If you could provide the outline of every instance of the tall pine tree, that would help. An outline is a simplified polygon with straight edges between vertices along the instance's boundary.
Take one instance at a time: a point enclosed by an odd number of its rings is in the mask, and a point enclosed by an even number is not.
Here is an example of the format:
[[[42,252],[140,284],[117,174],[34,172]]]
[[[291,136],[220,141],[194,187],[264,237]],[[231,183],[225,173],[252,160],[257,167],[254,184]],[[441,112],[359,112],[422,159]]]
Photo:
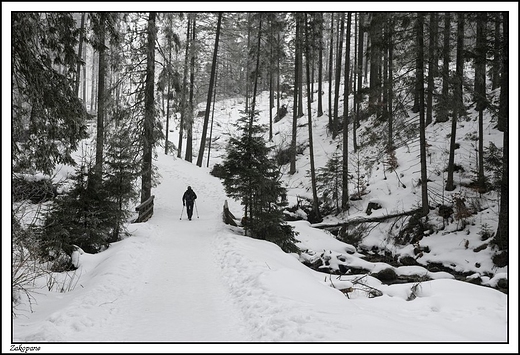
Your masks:
[[[251,115],[247,113],[237,123],[241,136],[230,138],[227,150],[227,154],[222,165],[222,176],[226,194],[241,201],[245,211],[244,225],[247,234],[255,238],[271,241],[279,246],[286,252],[299,252],[296,242],[294,229],[285,222],[281,208],[286,203],[282,197],[287,193],[280,181],[281,174],[277,165],[270,155],[271,148],[267,146],[264,136],[266,131],[265,127],[258,125],[258,114],[254,115],[253,123],[251,126]]]

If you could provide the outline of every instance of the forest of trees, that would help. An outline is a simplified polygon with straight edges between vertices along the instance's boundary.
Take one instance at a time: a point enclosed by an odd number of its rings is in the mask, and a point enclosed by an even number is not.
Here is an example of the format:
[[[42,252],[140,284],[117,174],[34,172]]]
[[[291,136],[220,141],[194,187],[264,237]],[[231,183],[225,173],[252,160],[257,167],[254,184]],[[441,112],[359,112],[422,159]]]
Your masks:
[[[54,197],[55,202],[41,223],[27,228],[13,210],[13,244],[34,250],[37,257],[53,261],[57,271],[73,267],[70,256],[76,246],[88,252],[99,252],[121,237],[132,206],[149,199],[156,180],[153,154],[164,143],[161,149],[202,167],[206,156],[209,160],[211,146],[207,145],[214,101],[238,96],[244,99],[243,119],[239,126],[243,136],[230,142],[227,161],[221,173],[227,192],[243,202],[251,235],[276,242],[287,251],[294,251],[294,234],[283,221],[278,198],[283,192],[271,152],[258,137],[266,132],[256,125],[258,93],[268,91],[273,112],[281,112],[281,97],[286,97],[292,109],[292,137],[287,154],[290,174],[296,171],[298,119],[307,114],[312,192],[312,221],[322,219],[317,189],[319,170],[314,166],[312,122],[327,113],[329,134],[342,146],[342,155],[331,165],[340,180],[338,210],[348,210],[350,199],[361,196],[348,191],[349,159],[361,148],[358,138],[360,124],[372,116],[387,132],[379,138],[385,145],[388,158],[403,144],[395,135],[395,119],[413,111],[419,115],[421,190],[421,216],[429,214],[426,126],[451,120],[452,126],[445,191],[455,190],[457,122],[471,110],[479,112],[478,171],[474,183],[479,192],[500,191],[499,223],[493,241],[500,250],[508,250],[508,161],[509,12],[392,12],[196,13],[125,13],[13,12],[12,17],[12,174],[14,199],[34,198],[34,187],[28,192],[22,176],[38,172],[49,175],[58,164],[75,165],[74,185],[59,198],[43,183],[37,202]],[[482,122],[484,112],[491,113],[497,129],[504,133],[503,149],[494,156],[499,162],[499,179],[493,181],[487,168]],[[78,162],[70,155],[88,135],[88,125],[96,127],[95,147]],[[193,124],[200,119],[203,129],[199,147],[193,147]],[[245,157],[258,155],[259,166],[237,166]],[[169,130],[179,126],[179,140],[176,145],[167,139]],[[272,140],[274,116],[271,109],[267,136]],[[312,117],[310,104],[318,100],[318,116]],[[489,100],[493,91],[500,90],[499,101]],[[238,175],[249,184],[241,185],[236,179]],[[354,149],[348,150],[350,136]],[[471,103],[462,99],[469,94]],[[328,90],[328,103],[323,99]]]

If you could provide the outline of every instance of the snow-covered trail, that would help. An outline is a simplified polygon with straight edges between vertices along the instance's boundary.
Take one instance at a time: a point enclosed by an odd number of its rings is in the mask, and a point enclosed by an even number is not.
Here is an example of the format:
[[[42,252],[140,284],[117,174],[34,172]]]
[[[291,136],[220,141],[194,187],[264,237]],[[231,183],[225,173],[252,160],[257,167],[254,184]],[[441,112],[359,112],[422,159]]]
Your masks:
[[[221,213],[225,195],[220,180],[202,171],[196,165],[159,153],[157,164],[161,183],[151,191],[155,196],[153,217],[145,223],[129,225],[130,237],[113,245],[103,253],[82,255],[79,280],[73,291],[64,293],[48,292],[39,304],[32,305],[35,311],[27,320],[22,316],[17,319],[17,327],[13,340],[24,341],[104,342],[205,342],[252,341],[244,326],[245,322],[236,306],[232,304],[232,298],[227,288],[218,259],[216,236],[223,227]],[[190,184],[198,195],[193,221],[188,221],[185,210],[181,221],[182,195]]]
[[[138,227],[137,235],[150,232],[148,260],[144,274],[140,276],[141,284],[131,297],[120,303],[118,311],[121,315],[108,325],[114,329],[120,329],[119,338],[114,338],[114,332],[110,332],[110,341],[247,341],[251,338],[243,332],[243,322],[232,303],[219,273],[220,268],[216,263],[213,231],[219,229],[220,214],[225,196],[220,181],[210,176],[202,174],[196,165],[178,160],[171,164],[175,158],[161,154],[157,163],[161,176],[161,183],[152,191],[155,196],[154,215],[149,221]],[[181,197],[188,185],[192,186],[198,197],[192,221],[188,221],[185,209],[180,221],[182,206]]]

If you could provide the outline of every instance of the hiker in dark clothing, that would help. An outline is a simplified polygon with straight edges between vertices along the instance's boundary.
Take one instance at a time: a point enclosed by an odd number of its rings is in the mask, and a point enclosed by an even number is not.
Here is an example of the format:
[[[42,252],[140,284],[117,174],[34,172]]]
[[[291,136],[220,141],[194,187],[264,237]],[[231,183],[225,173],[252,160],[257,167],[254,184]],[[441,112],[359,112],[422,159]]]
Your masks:
[[[183,200],[183,205],[186,206],[187,211],[188,219],[191,220],[193,212],[193,208],[195,199],[198,197],[189,185],[188,187],[184,194],[183,195],[182,202]]]

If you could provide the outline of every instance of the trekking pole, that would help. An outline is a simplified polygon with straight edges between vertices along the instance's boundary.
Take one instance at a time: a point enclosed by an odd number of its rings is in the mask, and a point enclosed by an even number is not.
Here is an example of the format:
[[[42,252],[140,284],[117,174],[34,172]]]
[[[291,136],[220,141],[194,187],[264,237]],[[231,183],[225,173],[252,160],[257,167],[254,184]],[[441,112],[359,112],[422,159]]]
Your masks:
[[[183,206],[180,217],[180,221],[182,219],[182,215],[184,210],[184,203]]]
[[[197,214],[197,218],[199,218],[199,215],[197,205],[195,200],[195,203],[194,203]]]

